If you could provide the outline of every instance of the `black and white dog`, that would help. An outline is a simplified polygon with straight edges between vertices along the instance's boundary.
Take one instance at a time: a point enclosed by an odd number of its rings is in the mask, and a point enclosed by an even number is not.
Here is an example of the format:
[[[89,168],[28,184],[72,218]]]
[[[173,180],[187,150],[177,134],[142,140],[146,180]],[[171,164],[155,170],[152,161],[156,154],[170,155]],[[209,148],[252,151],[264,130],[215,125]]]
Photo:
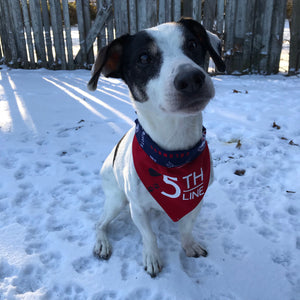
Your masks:
[[[104,76],[123,79],[130,89],[134,107],[137,113],[136,126],[130,129],[106,159],[101,170],[102,184],[106,199],[103,213],[97,228],[97,239],[94,249],[95,255],[103,259],[109,259],[111,252],[111,247],[106,234],[108,225],[121,211],[128,202],[132,219],[142,235],[143,245],[143,262],[146,271],[153,277],[159,273],[162,267],[155,235],[152,230],[147,212],[152,208],[165,211],[173,221],[178,222],[182,246],[188,256],[193,257],[206,256],[207,252],[193,239],[192,230],[197,216],[200,210],[203,196],[208,186],[213,180],[213,173],[211,159],[205,137],[205,129],[202,125],[202,111],[215,94],[213,82],[203,68],[207,51],[210,55],[219,71],[225,71],[225,66],[221,58],[221,43],[217,36],[205,30],[203,26],[192,19],[182,18],[179,22],[167,23],[140,32],[134,35],[124,35],[110,43],[99,52],[92,71],[92,77],[87,85],[90,90],[95,90],[101,72]]]

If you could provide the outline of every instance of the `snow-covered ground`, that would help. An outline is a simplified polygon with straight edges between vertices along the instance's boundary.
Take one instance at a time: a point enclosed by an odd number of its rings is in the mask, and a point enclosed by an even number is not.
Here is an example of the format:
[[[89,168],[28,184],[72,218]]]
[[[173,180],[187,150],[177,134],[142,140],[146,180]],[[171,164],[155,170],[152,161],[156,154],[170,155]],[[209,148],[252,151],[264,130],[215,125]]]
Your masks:
[[[197,220],[194,234],[209,251],[208,258],[187,258],[180,246],[176,224],[163,214],[152,213],[153,226],[157,235],[164,267],[160,275],[153,280],[143,271],[141,238],[126,209],[112,224],[109,231],[113,247],[113,254],[109,261],[100,261],[92,256],[96,223],[102,210],[104,200],[98,172],[104,159],[123,134],[130,128],[135,118],[126,87],[121,81],[102,78],[97,91],[93,93],[87,92],[88,71],[11,70],[2,66],[0,79],[0,299],[128,299],[132,300],[151,299],[223,300],[227,299],[256,300],[297,300],[300,293],[300,78],[281,76],[219,76],[212,78],[216,88],[216,96],[204,111],[204,122],[207,129],[207,137],[214,160],[215,182],[208,190],[202,211]],[[236,170],[245,170],[244,176],[235,175]]]

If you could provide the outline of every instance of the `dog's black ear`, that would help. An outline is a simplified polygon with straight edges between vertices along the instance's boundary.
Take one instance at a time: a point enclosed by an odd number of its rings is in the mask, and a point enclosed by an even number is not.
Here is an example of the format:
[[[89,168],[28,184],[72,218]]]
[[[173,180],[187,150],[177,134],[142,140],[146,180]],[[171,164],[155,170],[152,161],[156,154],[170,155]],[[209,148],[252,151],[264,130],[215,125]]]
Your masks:
[[[214,34],[208,31],[206,31],[204,27],[198,22],[190,18],[182,18],[177,22],[182,25],[187,29],[191,31],[199,40],[201,44],[209,53],[215,64],[217,68],[220,72],[224,72],[226,68],[225,64],[222,59],[221,56],[221,42],[219,38]]]
[[[129,37],[129,33],[118,38],[113,41],[108,45],[104,47],[98,52],[97,57],[92,69],[92,76],[87,85],[88,89],[92,91],[96,90],[97,86],[97,83],[101,73],[106,77],[121,78],[121,68],[123,49],[125,44]]]

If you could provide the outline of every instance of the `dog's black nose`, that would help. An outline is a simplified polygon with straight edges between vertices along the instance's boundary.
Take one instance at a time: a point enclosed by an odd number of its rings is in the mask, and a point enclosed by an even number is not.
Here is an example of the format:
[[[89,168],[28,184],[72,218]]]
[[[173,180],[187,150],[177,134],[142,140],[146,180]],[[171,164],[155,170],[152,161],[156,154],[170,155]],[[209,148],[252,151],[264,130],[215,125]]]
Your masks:
[[[184,65],[179,67],[178,73],[175,78],[174,81],[174,85],[177,90],[182,93],[189,94],[191,95],[197,93],[205,82],[205,75],[201,70],[187,66]]]

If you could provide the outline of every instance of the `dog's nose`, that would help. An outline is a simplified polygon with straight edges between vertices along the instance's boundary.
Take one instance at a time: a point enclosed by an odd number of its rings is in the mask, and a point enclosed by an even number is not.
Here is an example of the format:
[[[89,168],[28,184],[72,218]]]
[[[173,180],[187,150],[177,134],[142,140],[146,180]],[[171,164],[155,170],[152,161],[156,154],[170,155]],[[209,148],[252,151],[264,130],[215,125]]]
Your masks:
[[[191,69],[189,66],[181,66],[178,71],[178,73],[175,78],[174,81],[174,85],[177,90],[182,93],[189,94],[193,94],[198,92],[201,88],[204,83],[205,79],[205,75],[201,70],[194,68]]]

